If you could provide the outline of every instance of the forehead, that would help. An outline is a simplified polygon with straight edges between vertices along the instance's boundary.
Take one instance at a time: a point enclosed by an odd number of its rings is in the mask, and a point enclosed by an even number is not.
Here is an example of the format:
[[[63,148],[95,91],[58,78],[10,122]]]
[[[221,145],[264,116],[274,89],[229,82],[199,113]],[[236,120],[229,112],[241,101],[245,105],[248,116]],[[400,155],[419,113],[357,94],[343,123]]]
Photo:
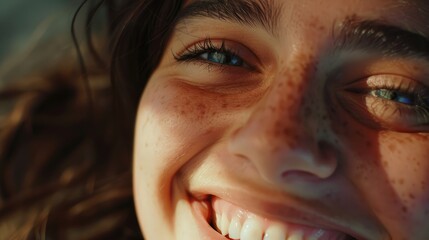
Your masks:
[[[297,0],[187,0],[182,13],[182,19],[190,20],[195,19],[194,23],[198,23],[201,19],[208,18],[243,23],[244,25],[260,27],[270,33],[277,38],[283,36],[294,35],[305,29],[309,31],[309,27],[317,25],[317,28],[330,29],[347,20],[353,18],[358,18],[363,20],[378,21],[410,31],[428,37],[429,33],[429,1],[425,0],[313,0],[309,1]],[[185,22],[180,20],[178,26]],[[323,33],[328,34],[329,30]],[[311,36],[301,36],[307,38]]]

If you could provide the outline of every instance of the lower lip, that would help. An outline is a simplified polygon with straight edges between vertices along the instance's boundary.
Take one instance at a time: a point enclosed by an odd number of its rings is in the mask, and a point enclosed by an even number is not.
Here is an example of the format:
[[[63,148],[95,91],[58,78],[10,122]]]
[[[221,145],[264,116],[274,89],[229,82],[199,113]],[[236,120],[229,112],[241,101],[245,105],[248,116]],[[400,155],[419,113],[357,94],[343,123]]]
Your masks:
[[[200,239],[205,240],[226,240],[228,239],[221,235],[211,227],[208,223],[208,219],[211,217],[209,211],[204,205],[201,201],[193,200],[192,199],[191,204],[193,211],[193,213],[197,220],[197,226],[202,236]]]

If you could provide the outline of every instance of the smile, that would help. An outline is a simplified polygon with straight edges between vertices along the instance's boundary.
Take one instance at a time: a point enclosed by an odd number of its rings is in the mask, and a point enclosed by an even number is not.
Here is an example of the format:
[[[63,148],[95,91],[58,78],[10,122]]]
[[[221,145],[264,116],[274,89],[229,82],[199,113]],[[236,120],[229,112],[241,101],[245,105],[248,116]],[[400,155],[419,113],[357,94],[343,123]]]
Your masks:
[[[205,205],[209,208],[210,214],[206,215],[207,217],[206,221],[219,235],[219,239],[252,240],[355,240],[357,239],[348,234],[333,230],[329,230],[321,228],[276,220],[261,216],[250,211],[237,206],[224,200],[213,196]]]

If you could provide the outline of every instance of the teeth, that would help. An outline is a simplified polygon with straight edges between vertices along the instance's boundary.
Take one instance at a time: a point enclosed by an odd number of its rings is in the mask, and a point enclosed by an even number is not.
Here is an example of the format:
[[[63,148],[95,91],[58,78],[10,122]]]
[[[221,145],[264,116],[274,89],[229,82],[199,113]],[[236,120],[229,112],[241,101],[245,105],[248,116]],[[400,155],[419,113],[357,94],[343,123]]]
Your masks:
[[[296,231],[294,232],[289,236],[288,240],[303,240],[304,233],[301,231]]]
[[[220,214],[216,213],[215,218],[215,226],[218,231],[220,231],[221,222],[221,218]]]
[[[222,214],[221,221],[220,225],[217,226],[220,226],[220,230],[223,236],[224,234],[224,236],[228,235],[228,231],[230,223],[226,215],[227,214]]]
[[[263,240],[282,240],[286,239],[286,230],[283,226],[274,224],[275,225],[272,225],[266,230]]]
[[[229,238],[234,239],[240,239],[241,225],[240,220],[236,215],[232,220],[229,226]]]
[[[261,240],[261,239],[263,232],[261,224],[257,219],[253,218],[248,218],[245,222],[241,231],[240,238],[242,240]],[[282,240],[285,238],[281,239]]]
[[[271,220],[235,206],[218,200],[213,202],[213,218],[211,222],[216,230],[222,234],[225,238],[236,240],[305,240],[334,239],[343,240],[351,238],[344,233],[317,228],[302,226],[295,224],[282,223],[274,219]]]

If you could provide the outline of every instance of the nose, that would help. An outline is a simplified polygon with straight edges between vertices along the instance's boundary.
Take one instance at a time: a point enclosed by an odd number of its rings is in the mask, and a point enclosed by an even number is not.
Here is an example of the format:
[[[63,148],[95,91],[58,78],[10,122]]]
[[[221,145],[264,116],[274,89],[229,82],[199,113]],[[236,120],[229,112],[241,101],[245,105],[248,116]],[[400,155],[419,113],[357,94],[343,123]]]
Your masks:
[[[272,85],[266,94],[252,110],[246,122],[235,131],[228,144],[231,153],[249,161],[254,165],[262,178],[271,183],[283,185],[290,179],[309,180],[322,180],[331,177],[337,168],[338,161],[334,147],[324,137],[324,118],[321,113],[323,98],[323,91],[316,89],[310,84],[311,80],[305,77],[288,74],[281,74],[272,81]]]

